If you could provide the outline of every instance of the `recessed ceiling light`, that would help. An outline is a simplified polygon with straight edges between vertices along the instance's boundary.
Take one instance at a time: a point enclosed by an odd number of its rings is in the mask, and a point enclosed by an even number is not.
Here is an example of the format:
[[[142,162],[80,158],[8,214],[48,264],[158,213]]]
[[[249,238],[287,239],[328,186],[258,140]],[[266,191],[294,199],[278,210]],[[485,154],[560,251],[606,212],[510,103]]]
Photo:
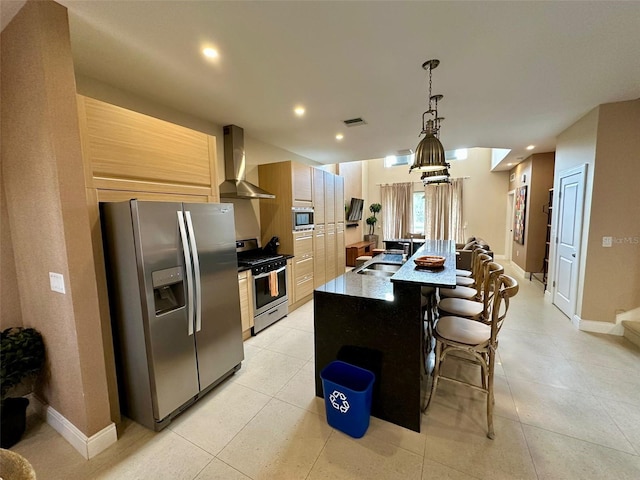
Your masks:
[[[536,147],[534,145],[530,145],[525,148],[528,150],[532,150]]]
[[[511,166],[514,164],[512,163],[507,163],[507,166]]]
[[[202,51],[205,56],[209,58],[216,58],[220,55],[219,54],[217,50],[213,48],[207,47],[208,48],[204,48],[203,51]]]
[[[304,115],[305,113],[305,108],[301,106],[298,106],[294,108],[294,113],[298,116],[300,117]]]
[[[344,137],[345,136],[341,133],[337,133],[339,134],[336,134],[335,139],[339,141],[343,139]]]

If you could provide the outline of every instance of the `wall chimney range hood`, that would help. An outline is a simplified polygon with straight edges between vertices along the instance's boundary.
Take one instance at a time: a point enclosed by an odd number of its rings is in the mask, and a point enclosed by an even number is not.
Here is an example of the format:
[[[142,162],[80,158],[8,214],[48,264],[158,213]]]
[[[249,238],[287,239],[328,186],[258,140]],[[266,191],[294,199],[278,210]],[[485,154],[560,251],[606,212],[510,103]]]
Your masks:
[[[225,198],[235,198],[254,199],[267,198],[272,199],[276,196],[265,191],[259,187],[250,183],[245,180],[246,172],[244,141],[244,133],[243,129],[235,125],[228,125],[223,127],[224,137],[225,180],[220,186],[220,197]]]

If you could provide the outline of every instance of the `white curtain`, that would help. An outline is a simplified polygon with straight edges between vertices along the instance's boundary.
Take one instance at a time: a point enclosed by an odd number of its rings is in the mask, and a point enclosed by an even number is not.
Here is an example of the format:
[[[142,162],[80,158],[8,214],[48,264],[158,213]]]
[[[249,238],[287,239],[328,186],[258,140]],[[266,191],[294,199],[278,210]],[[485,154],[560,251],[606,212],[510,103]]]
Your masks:
[[[383,222],[383,240],[395,239],[404,238],[408,232],[412,231],[412,215],[413,209],[412,200],[413,192],[412,183],[398,183],[394,184],[381,186],[381,199]]]
[[[463,179],[460,178],[456,179],[451,179],[451,184],[425,185],[425,234],[427,239],[450,239],[458,243],[464,242],[463,221],[463,213],[462,209],[463,199]]]

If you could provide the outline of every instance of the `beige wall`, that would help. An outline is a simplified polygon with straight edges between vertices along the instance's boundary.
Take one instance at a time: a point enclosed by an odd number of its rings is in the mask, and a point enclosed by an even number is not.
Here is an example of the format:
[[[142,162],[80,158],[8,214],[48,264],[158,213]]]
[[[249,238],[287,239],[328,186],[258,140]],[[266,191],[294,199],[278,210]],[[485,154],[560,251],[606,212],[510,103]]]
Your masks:
[[[47,351],[47,378],[38,388],[38,395],[88,437],[111,424],[104,357],[95,353],[103,351],[95,273],[86,200],[76,105],[76,97],[66,9],[53,1],[29,1],[2,33],[2,176],[13,248],[23,324],[42,331]],[[49,289],[49,271],[64,275],[66,294],[55,293]],[[2,270],[2,280],[7,281],[11,272]]]
[[[495,254],[500,255],[504,254],[504,238],[505,240],[508,172],[490,172],[491,149],[474,148],[468,150],[468,159],[451,161],[450,173],[453,178],[469,177],[464,180],[463,205],[463,213],[465,229],[465,238],[472,236],[481,237],[488,242]],[[414,191],[423,191],[423,186],[418,173],[409,174],[409,166],[384,168],[384,159],[376,159],[365,162],[364,173],[366,177],[365,207],[374,202],[380,202],[380,184],[404,182],[414,182]],[[385,212],[381,212],[382,222],[376,223],[376,233],[382,235],[382,224]]]
[[[1,274],[0,279],[0,330],[10,327],[22,326],[22,315],[20,307],[20,293],[17,284],[17,279],[15,259],[13,251],[7,206],[5,196],[4,187],[0,181],[0,270]],[[0,160],[0,170],[2,167],[1,158]]]
[[[587,260],[584,278],[584,289],[581,313],[581,319],[613,321],[616,314],[640,307],[640,196],[637,191],[640,173],[640,100],[601,105],[599,109],[594,176],[586,254]],[[613,248],[602,247],[602,236],[614,236]]]
[[[640,307],[640,204],[637,191],[637,181],[640,176],[640,139],[637,134],[640,127],[640,100],[600,105],[558,136],[555,171],[556,184],[560,172],[583,164],[587,165],[581,259],[579,270],[576,313],[582,320],[614,322],[616,314]],[[614,237],[614,242],[611,248],[602,247],[602,236]],[[554,213],[554,226],[557,221]],[[555,253],[552,248],[552,260]]]
[[[344,177],[344,202],[348,207],[351,198],[363,198],[363,187],[362,162],[360,161],[342,163],[337,165],[338,174]],[[357,227],[349,227],[347,222],[347,228],[345,228],[345,246],[363,240],[363,228],[364,220],[357,222]],[[366,218],[368,204],[363,209],[363,219]]]
[[[546,211],[543,207],[548,204],[549,190],[553,186],[554,164],[554,152],[531,155],[509,172],[514,175],[514,181],[509,183],[509,189],[512,190],[527,185],[527,193],[525,219],[525,241],[523,245],[512,240],[512,260],[526,272],[542,272],[546,238],[546,229],[548,218]]]

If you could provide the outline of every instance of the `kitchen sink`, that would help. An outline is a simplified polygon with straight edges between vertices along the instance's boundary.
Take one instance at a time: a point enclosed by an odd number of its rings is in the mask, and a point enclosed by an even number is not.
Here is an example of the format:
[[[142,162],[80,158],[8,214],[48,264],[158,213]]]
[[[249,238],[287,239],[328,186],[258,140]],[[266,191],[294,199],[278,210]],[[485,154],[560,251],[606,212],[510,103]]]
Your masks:
[[[376,276],[381,277],[391,277],[394,273],[400,269],[402,265],[393,263],[377,262],[366,265],[355,273],[359,274]]]
[[[393,263],[385,263],[381,262],[379,263],[375,262],[365,267],[365,270],[374,270],[381,271],[390,272],[394,273],[400,269],[402,265],[397,264]]]

